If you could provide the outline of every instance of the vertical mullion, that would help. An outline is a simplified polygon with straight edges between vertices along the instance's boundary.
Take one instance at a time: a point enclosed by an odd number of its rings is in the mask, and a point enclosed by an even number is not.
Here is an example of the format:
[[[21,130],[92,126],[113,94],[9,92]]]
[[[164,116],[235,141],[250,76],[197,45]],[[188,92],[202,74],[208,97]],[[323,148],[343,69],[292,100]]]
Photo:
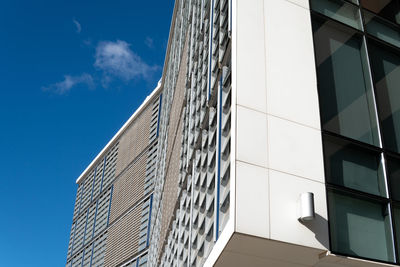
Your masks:
[[[394,219],[394,210],[392,198],[391,193],[389,186],[389,182],[387,178],[386,181],[387,181],[386,186],[388,191],[387,192],[389,199],[389,205],[390,219],[391,231],[393,243],[394,255],[396,263],[400,263],[400,258],[398,254],[399,246],[398,248],[397,239],[398,237],[395,230],[396,228],[396,222]],[[384,172],[386,178],[387,168],[388,170],[386,159],[384,154],[382,152],[382,159]]]
[[[93,256],[94,248],[95,240],[93,240],[92,247],[91,255],[90,264],[89,266],[91,267],[92,266]]]
[[[83,238],[82,242],[83,243],[82,245],[84,250],[85,241],[85,237],[87,228],[88,219],[88,216],[90,212],[90,205],[87,210],[87,212],[85,226],[83,234]]]
[[[153,199],[153,193],[150,197],[149,210],[148,221],[147,238],[146,243],[146,247],[150,246],[149,245],[149,237],[150,233],[151,221],[152,205]]]
[[[188,253],[188,260],[187,265],[188,267],[191,266],[192,239],[192,233],[193,225],[192,227],[193,221],[193,208],[194,202],[193,204],[194,192],[194,178],[195,168],[195,164],[192,164],[192,168],[191,181],[191,190],[190,195],[191,193],[190,202],[190,208],[189,231],[189,235],[188,240],[189,238]]]
[[[158,138],[159,134],[160,118],[161,113],[162,101],[162,92],[159,97],[159,105],[158,110],[159,108],[158,112],[157,125],[157,130],[156,135]]]
[[[96,180],[96,176],[97,166],[95,166],[94,171],[93,182],[91,196],[90,202],[94,201],[93,200],[94,189]]]
[[[372,71],[371,64],[369,57],[369,53],[368,44],[366,36],[366,22],[364,16],[363,8],[361,4],[359,10],[363,28],[364,33],[363,36],[363,40],[365,47],[368,69],[370,77],[370,81],[372,86],[371,94],[373,99],[375,111],[375,116],[377,124],[380,148],[383,149],[383,135],[382,130],[380,126],[380,121],[378,111],[378,109],[375,92],[375,85]],[[387,167],[384,153],[382,151],[381,156],[381,162],[383,170],[383,173],[386,190],[386,196],[389,200],[388,205],[388,209],[390,218],[390,222],[392,242],[392,246],[394,258],[397,263],[400,261],[398,253],[397,238],[394,226],[395,227],[393,207],[391,197],[387,172]]]
[[[77,223],[77,221],[76,219],[74,226],[72,241],[70,255],[71,261],[71,265],[72,263],[72,259],[73,251],[75,240],[75,235]],[[67,257],[68,259],[68,256]]]
[[[368,44],[366,36],[366,23],[364,17],[363,8],[360,4],[359,12],[362,24],[363,36],[363,43],[365,47],[366,58],[367,62],[367,69],[368,69],[371,87],[372,88],[371,93],[373,101],[375,111],[374,113],[376,121],[379,140],[379,144],[380,148],[383,148],[382,134],[378,112],[378,110],[375,93],[375,86],[373,76],[373,74],[371,70],[371,65],[369,57],[369,53]]]
[[[79,206],[78,210],[77,215],[79,215],[81,210],[82,204],[82,197],[84,189],[84,184],[82,180],[81,185],[82,187],[81,188],[79,200]]]
[[[108,209],[107,222],[107,228],[109,224],[109,220],[111,208],[112,197],[113,191],[113,186],[111,187],[110,196],[109,205]]]
[[[218,88],[217,107],[217,143],[216,145],[217,149],[216,154],[217,152],[217,166],[215,182],[216,184],[215,188],[216,192],[215,203],[216,201],[215,210],[216,221],[215,230],[215,241],[217,241],[219,237],[219,230],[220,196],[220,186],[221,158],[221,140],[222,130],[221,126],[222,112],[222,74],[221,74]]]
[[[107,156],[105,156],[104,159],[103,166],[102,175],[100,189],[100,193],[102,192],[103,180],[104,178],[105,168]]]
[[[96,208],[94,218],[94,220],[92,234],[92,238],[94,238],[95,229],[96,225],[96,219],[98,210],[98,206],[99,200],[97,200],[96,203]]]
[[[208,89],[207,100],[211,99],[210,98],[211,92],[211,85],[212,69],[211,71],[212,63],[212,57],[213,39],[213,28],[214,10],[214,0],[211,0],[210,7],[210,13],[211,15],[209,21],[209,28],[210,26],[209,33],[209,55],[208,60],[209,58],[208,81]]]

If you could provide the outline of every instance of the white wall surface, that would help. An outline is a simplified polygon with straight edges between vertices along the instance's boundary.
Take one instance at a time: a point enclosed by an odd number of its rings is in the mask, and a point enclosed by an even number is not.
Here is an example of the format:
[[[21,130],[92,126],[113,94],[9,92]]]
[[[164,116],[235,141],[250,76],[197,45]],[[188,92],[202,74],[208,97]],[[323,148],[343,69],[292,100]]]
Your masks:
[[[234,14],[236,50],[233,68],[236,70],[236,85],[233,89],[236,95],[236,136],[236,166],[235,189],[236,195],[235,231],[265,238],[322,249],[328,249],[327,210],[318,99],[311,24],[308,0],[234,0],[237,7]],[[302,192],[313,192],[315,196],[316,219],[312,223],[302,224],[297,219],[297,199]]]

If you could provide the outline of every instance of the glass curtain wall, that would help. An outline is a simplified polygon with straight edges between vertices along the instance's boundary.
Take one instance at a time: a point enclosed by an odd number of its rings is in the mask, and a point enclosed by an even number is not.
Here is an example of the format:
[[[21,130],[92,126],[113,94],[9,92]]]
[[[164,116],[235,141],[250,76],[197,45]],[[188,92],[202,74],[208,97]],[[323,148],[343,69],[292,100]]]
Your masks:
[[[400,264],[400,82],[400,0],[385,1],[369,0],[310,0],[318,86],[327,191],[331,250],[338,254]]]

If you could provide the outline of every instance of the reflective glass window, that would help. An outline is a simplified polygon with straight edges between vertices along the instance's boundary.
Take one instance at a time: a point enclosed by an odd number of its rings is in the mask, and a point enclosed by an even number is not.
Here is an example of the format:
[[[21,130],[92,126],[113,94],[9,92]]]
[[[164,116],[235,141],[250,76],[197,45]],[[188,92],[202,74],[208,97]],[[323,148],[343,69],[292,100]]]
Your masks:
[[[369,45],[369,51],[371,66],[374,80],[378,109],[379,115],[381,123],[381,127],[383,135],[383,141],[384,147],[391,150],[400,153],[400,54],[389,48],[375,41],[370,40]]]
[[[326,175],[326,179],[329,183],[380,196],[386,197],[386,190],[380,153],[366,149],[334,137],[324,136],[324,154]]]
[[[311,9],[331,18],[339,21],[357,29],[362,30],[362,25],[359,12],[359,8],[351,4],[341,0],[311,0]]]
[[[389,157],[386,158],[387,166],[387,173],[389,181],[391,196],[391,198],[397,201],[400,201],[400,160],[395,158]]]
[[[395,46],[400,47],[400,28],[395,26],[391,23],[389,23],[385,21],[379,17],[370,12],[364,12],[364,19],[366,26],[366,31],[370,34],[378,38]]]
[[[319,95],[321,119],[323,129],[357,140],[374,145],[379,146],[379,141],[374,103],[372,95],[372,88],[365,46],[362,35],[352,29],[339,24],[335,22],[315,17],[313,20],[313,29],[317,70],[317,74]]]
[[[385,261],[394,262],[393,242],[391,231],[390,215],[389,211],[388,204],[377,201],[366,199],[359,197],[355,198],[343,193],[332,191],[328,191],[330,228],[331,238],[331,248],[333,252],[351,256],[355,256]]]
[[[400,218],[400,206],[397,206],[393,208],[394,214],[395,232],[397,237],[397,252],[399,255],[400,251]]]
[[[397,0],[361,0],[361,3],[362,7],[367,9],[384,18],[396,23],[400,23],[400,8],[399,1]]]

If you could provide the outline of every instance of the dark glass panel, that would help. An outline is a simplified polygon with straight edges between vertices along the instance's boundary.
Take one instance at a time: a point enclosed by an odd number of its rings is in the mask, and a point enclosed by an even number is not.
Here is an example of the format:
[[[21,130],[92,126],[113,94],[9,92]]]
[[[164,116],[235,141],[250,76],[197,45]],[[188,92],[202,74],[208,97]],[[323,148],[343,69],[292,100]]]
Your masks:
[[[391,231],[391,227],[389,210],[387,204],[361,198],[356,196],[352,196],[334,191],[328,191],[329,218],[330,222],[331,244],[332,251],[338,253],[347,255],[367,258],[385,261],[394,262],[393,243]]]
[[[361,3],[362,7],[367,9],[375,13],[384,18],[396,23],[400,23],[400,8],[399,1],[397,0],[361,0]]]
[[[399,27],[394,26],[393,24],[383,20],[372,13],[370,12],[364,12],[364,18],[366,26],[366,31],[370,34],[378,38],[395,46],[400,47],[400,31]]]
[[[374,80],[378,109],[381,124],[381,128],[383,133],[383,143],[385,148],[400,153],[400,54],[386,46],[375,41],[369,40],[369,50],[371,65]]]
[[[389,182],[391,195],[391,198],[397,201],[400,201],[400,160],[395,158],[387,157],[386,162],[387,160],[387,174]]]
[[[353,5],[341,0],[311,0],[311,8],[315,11],[331,18],[339,21],[357,29],[362,30],[362,25],[359,12],[359,8]]]
[[[397,241],[396,240],[397,246],[397,253],[399,256],[400,250],[400,207],[394,207],[393,212],[394,210],[394,221],[396,237]]]
[[[362,37],[356,31],[332,21],[324,20],[313,16],[313,29],[316,59],[319,96],[320,103],[321,119],[323,129],[329,131],[360,141],[379,146],[379,141],[374,104],[372,94],[372,88],[364,42]]]
[[[328,136],[324,136],[324,156],[327,182],[368,193],[385,197],[387,196],[382,167],[380,153],[368,150],[342,140]]]

